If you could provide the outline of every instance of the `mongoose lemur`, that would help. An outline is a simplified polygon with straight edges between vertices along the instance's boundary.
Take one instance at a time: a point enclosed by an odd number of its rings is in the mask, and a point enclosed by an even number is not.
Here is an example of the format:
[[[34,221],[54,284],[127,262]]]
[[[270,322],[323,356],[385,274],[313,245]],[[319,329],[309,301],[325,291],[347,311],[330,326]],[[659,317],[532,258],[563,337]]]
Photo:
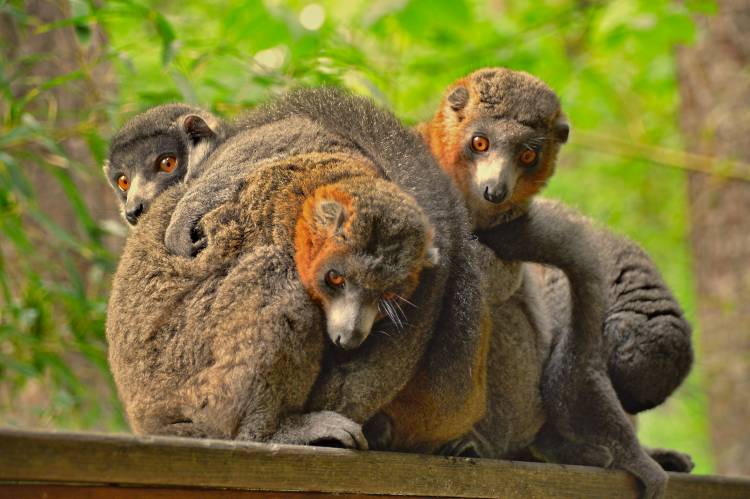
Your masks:
[[[531,75],[502,68],[479,70],[451,85],[434,119],[419,128],[442,168],[452,177],[463,193],[476,229],[485,232],[484,241],[496,247],[511,243],[513,250],[501,250],[513,259],[552,262],[536,248],[523,249],[507,234],[517,235],[512,220],[522,217],[524,226],[546,225],[546,213],[554,209],[573,220],[580,218],[562,207],[531,201],[553,173],[559,146],[567,140],[569,128],[553,90]],[[545,458],[557,461],[620,467],[630,470],[645,482],[648,493],[658,494],[663,488],[666,477],[640,447],[612,392],[606,375],[586,371],[600,362],[587,358],[605,355],[599,337],[575,331],[592,315],[577,314],[574,300],[571,319],[571,298],[568,284],[559,271],[548,270],[545,290],[546,311],[553,311],[553,351],[542,376],[541,392],[545,405],[545,425],[536,437],[534,449]],[[539,313],[534,281],[516,266],[522,299],[499,307],[494,301],[495,328],[490,350],[488,414],[473,433],[484,442],[485,452],[496,457],[513,457],[534,434],[534,422],[541,428],[538,408],[521,397],[522,406],[516,407],[507,400],[513,387],[507,385],[508,347],[527,357],[546,347],[545,335],[543,319],[533,317]],[[568,246],[572,238],[583,237],[591,247],[579,246],[584,252],[601,251],[604,274],[635,270],[647,275],[648,287],[660,290],[662,316],[671,319],[664,343],[672,343],[673,350],[665,355],[660,346],[650,346],[654,336],[666,334],[656,321],[645,323],[654,316],[643,317],[638,332],[648,335],[634,340],[644,347],[637,366],[650,374],[640,373],[641,378],[659,378],[660,396],[652,404],[660,403],[683,380],[692,360],[688,324],[648,258],[622,260],[622,256],[633,254],[633,245],[592,227],[583,234],[575,226],[572,234],[564,235],[559,227],[550,228],[549,239]],[[633,303],[633,298],[618,296],[617,282],[607,282],[611,303],[607,313],[607,336],[632,337],[632,332],[612,327],[618,311]],[[633,365],[632,349],[612,341],[606,347],[622,348],[609,355],[611,377]],[[521,306],[525,316],[526,348],[518,348],[518,323],[509,328],[507,317]],[[590,384],[593,399],[599,406],[599,418],[588,415],[593,405],[576,406]],[[653,385],[630,386],[635,396],[647,399],[654,393]],[[507,280],[508,267],[494,266],[489,279]],[[661,380],[663,364],[669,363],[671,379]],[[586,295],[573,286],[573,300]],[[641,269],[629,268],[636,260]],[[619,396],[628,400],[631,394],[626,393]],[[580,219],[582,226],[591,223]],[[507,360],[504,367],[497,361]]]

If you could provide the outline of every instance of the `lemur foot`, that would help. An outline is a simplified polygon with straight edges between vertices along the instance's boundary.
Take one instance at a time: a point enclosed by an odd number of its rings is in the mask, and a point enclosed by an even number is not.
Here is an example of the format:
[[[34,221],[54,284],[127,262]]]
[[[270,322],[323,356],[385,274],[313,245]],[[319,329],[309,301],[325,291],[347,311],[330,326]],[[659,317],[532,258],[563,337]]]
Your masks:
[[[462,437],[451,441],[445,444],[436,451],[437,455],[475,458],[490,457],[491,453],[488,449],[488,443],[479,432],[474,429]]]
[[[321,411],[301,415],[291,416],[283,422],[280,429],[270,440],[277,443],[304,445],[312,445],[367,450],[368,444],[362,430],[362,426],[346,417],[331,411]]]
[[[653,448],[645,448],[646,452],[661,466],[663,470],[672,472],[689,473],[694,468],[694,464],[690,455],[685,453],[669,449]]]
[[[532,454],[545,461],[563,464],[569,464],[601,467],[606,468],[611,466],[613,459],[611,452],[605,446],[574,442],[566,439],[549,426],[545,426],[538,434],[531,448]]]
[[[382,451],[391,450],[393,439],[393,421],[389,416],[381,412],[369,419],[363,426],[363,431],[366,437],[370,450],[380,450]]]
[[[643,450],[642,455],[637,458],[633,458],[629,459],[625,462],[615,463],[614,467],[626,470],[639,479],[642,489],[642,493],[640,497],[643,499],[657,499],[661,498],[665,495],[668,479],[668,475],[654,459],[653,459]]]

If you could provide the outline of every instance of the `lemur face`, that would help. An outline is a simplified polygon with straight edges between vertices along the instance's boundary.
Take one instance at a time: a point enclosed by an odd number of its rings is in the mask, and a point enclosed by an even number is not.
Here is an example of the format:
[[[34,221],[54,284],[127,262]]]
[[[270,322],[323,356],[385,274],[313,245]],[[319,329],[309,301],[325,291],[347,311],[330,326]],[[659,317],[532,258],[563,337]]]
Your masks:
[[[536,181],[535,175],[544,163],[543,158],[549,151],[548,137],[545,133],[511,119],[496,119],[492,117],[481,117],[465,128],[463,137],[464,149],[463,154],[466,161],[466,166],[471,172],[469,185],[471,194],[476,200],[498,205],[512,200],[521,183]]]
[[[362,185],[335,184],[320,189],[306,201],[296,227],[295,244],[295,259],[302,282],[308,292],[321,306],[326,316],[327,334],[335,346],[348,350],[359,347],[368,337],[373,329],[379,330],[378,321],[383,318],[383,328],[403,328],[407,320],[405,310],[411,306],[409,298],[417,286],[420,275],[424,268],[434,266],[438,260],[437,250],[432,247],[432,231],[426,218],[414,201],[384,181],[373,181]]]
[[[109,158],[104,166],[104,171],[121,204],[124,217],[131,226],[136,224],[140,216],[146,212],[155,198],[164,190],[181,180],[214,149],[218,143],[221,133],[219,121],[207,113],[184,105],[173,104],[159,106],[134,117],[113,137]],[[200,117],[194,112],[199,112],[207,118]]]
[[[517,208],[523,209],[553,173],[556,156],[560,145],[567,140],[569,128],[556,95],[545,83],[529,74],[504,68],[490,68],[477,71],[455,83],[446,93],[439,110],[428,127],[423,129],[432,151],[441,166],[454,180],[463,193],[476,228],[488,228],[502,221],[504,213],[512,213]]]
[[[157,195],[184,177],[187,169],[187,147],[176,134],[164,134],[152,137],[135,140],[129,147],[113,151],[106,166],[108,178],[115,190],[122,205],[124,215],[129,224],[135,225],[142,214],[146,212]]]

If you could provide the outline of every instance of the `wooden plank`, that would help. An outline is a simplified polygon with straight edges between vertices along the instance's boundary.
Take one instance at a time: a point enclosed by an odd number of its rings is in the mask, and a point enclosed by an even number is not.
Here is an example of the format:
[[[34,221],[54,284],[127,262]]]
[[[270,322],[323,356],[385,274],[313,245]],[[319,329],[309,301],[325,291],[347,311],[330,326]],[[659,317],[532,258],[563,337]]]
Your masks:
[[[0,482],[38,482],[171,487],[196,487],[263,491],[333,493],[408,496],[489,498],[579,498],[583,497],[634,498],[637,493],[636,481],[624,472],[583,467],[390,453],[367,452],[244,442],[118,435],[32,432],[0,429]],[[672,474],[666,497],[678,499],[702,497],[747,499],[750,495],[750,480],[741,478],[704,477]]]
[[[301,492],[280,492],[206,489],[139,487],[67,485],[55,485],[34,483],[18,484],[0,484],[0,499],[179,499],[319,499],[333,497],[337,499],[382,499],[387,496],[352,494],[332,494]],[[431,499],[427,497],[415,497],[409,499]]]

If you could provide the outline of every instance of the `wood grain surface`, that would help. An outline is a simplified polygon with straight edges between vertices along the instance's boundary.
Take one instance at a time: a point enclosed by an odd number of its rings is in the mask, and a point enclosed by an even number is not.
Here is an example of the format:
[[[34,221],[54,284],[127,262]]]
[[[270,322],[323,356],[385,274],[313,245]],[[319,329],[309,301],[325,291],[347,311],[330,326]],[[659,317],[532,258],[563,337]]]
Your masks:
[[[165,437],[144,437],[79,433],[52,433],[0,429],[0,498],[102,498],[107,497],[168,498],[315,498],[336,494],[345,499],[384,496],[490,498],[635,498],[638,494],[637,482],[624,472],[586,467],[393,453],[365,452],[326,448]],[[750,498],[750,479],[670,474],[667,498]]]

